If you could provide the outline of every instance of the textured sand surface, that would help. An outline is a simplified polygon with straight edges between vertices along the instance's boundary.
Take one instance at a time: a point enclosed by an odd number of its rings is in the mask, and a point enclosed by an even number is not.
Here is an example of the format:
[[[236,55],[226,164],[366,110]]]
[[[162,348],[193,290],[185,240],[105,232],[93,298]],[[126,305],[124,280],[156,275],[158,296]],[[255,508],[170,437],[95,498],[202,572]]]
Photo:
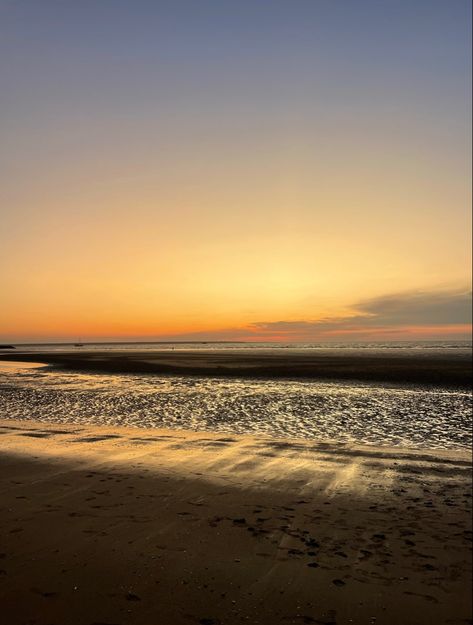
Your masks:
[[[186,625],[305,623],[464,624],[471,622],[471,464],[467,453],[429,452],[220,435],[179,431],[47,425],[31,421],[1,420],[0,425],[0,602],[4,623],[28,625]]]

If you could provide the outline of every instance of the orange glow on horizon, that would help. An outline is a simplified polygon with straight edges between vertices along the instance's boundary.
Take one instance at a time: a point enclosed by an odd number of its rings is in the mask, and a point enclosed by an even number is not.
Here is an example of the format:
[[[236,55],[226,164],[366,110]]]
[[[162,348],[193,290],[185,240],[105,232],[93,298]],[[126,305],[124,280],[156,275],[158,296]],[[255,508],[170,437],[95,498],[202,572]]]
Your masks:
[[[355,341],[378,341],[388,340],[395,341],[426,340],[471,339],[473,330],[472,324],[447,324],[443,325],[424,325],[368,328],[360,327],[340,328],[336,330],[321,330],[313,333],[262,331],[249,326],[220,328],[210,328],[194,327],[169,329],[166,333],[143,330],[135,333],[131,327],[114,328],[116,332],[110,333],[110,326],[82,328],[82,332],[61,331],[55,328],[55,333],[51,335],[51,330],[47,329],[33,337],[25,333],[10,334],[15,339],[10,342],[61,342],[74,342],[80,337],[83,342],[96,342],[107,341],[116,342],[129,341],[133,342],[162,341],[199,341],[208,342],[217,341],[302,343],[306,342]]]
[[[93,338],[206,336],[288,341],[367,336],[460,336],[471,318],[466,285],[471,285],[471,195],[470,36],[465,2],[435,3],[426,22],[413,20],[410,3],[400,3],[389,21],[379,3],[347,3],[344,10],[329,2],[283,3],[273,12],[261,3],[235,2],[217,10],[208,3],[149,3],[140,11],[131,3],[65,3],[59,14],[54,2],[39,3],[3,2],[1,47],[6,62],[2,85],[0,297],[0,341]],[[442,58],[433,73],[433,58]]]

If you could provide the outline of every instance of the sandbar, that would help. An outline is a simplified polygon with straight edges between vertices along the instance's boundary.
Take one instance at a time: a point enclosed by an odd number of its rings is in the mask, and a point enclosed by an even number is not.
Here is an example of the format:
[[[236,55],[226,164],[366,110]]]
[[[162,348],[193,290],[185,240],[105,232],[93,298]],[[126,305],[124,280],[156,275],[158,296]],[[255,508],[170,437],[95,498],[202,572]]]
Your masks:
[[[253,350],[137,350],[88,350],[83,348],[72,351],[18,351],[13,354],[0,354],[0,361],[39,362],[67,370],[112,373],[152,373],[162,375],[178,375],[263,378],[294,378],[334,380],[349,380],[451,387],[456,388],[471,388],[472,366],[471,351],[439,350],[382,350],[378,351],[346,350],[263,349]]]

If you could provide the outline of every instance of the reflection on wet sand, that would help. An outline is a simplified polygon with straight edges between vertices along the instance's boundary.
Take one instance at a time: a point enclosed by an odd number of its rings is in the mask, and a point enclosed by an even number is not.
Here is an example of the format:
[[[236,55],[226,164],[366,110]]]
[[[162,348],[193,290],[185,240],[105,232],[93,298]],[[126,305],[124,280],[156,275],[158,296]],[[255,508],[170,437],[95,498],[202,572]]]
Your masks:
[[[455,389],[335,382],[280,379],[219,378],[188,376],[166,376],[151,374],[110,374],[63,371],[46,367],[14,371],[0,371],[0,412],[8,417],[25,419],[32,418],[47,422],[134,426],[144,428],[163,427],[243,434],[249,433],[317,440],[331,440],[424,448],[468,448],[471,444],[471,392]]]

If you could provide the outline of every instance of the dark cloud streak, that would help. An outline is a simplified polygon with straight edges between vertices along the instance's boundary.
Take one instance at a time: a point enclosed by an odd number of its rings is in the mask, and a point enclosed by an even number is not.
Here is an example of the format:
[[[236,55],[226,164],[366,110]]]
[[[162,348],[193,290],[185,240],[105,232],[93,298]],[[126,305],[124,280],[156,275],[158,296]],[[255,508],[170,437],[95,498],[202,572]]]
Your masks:
[[[206,331],[190,333],[166,338],[174,340],[205,341],[286,340],[323,340],[327,338],[346,337],[351,335],[358,339],[387,335],[402,338],[404,334],[412,329],[445,327],[447,332],[450,326],[465,326],[472,323],[472,294],[470,290],[419,291],[392,294],[361,301],[352,306],[353,314],[340,317],[330,317],[314,320],[287,320],[254,322],[243,328],[229,328],[213,331]]]
[[[262,331],[281,331],[289,334],[297,332],[343,330],[362,328],[381,328],[401,326],[416,326],[423,325],[427,326],[467,324],[472,322],[472,295],[470,291],[440,291],[438,292],[413,292],[389,295],[362,301],[353,306],[354,314],[350,316],[309,321],[304,320],[298,321],[259,322],[251,325]]]

